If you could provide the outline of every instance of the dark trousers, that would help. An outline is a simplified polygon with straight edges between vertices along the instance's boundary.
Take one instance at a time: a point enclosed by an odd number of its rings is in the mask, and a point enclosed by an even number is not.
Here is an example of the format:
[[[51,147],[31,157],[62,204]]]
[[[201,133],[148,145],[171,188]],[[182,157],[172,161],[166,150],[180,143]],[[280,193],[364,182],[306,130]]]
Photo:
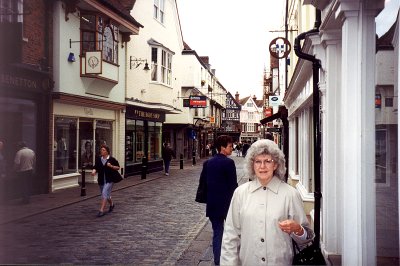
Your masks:
[[[212,225],[213,233],[213,247],[214,261],[215,265],[219,265],[220,263],[221,248],[223,235],[224,225],[224,218],[214,218],[210,217],[209,219],[210,219]]]
[[[31,190],[33,174],[33,170],[29,170],[27,171],[18,172],[18,175],[21,187],[20,186],[21,192],[22,202],[24,203],[28,203],[30,202]]]
[[[164,160],[165,172],[165,173],[169,173],[170,164],[171,160]]]

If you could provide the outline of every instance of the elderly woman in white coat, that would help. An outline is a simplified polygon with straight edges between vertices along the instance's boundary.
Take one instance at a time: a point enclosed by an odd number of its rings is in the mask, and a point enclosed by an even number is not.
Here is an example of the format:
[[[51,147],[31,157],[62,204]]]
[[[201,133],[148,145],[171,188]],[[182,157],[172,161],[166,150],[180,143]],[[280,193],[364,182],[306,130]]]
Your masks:
[[[314,239],[314,233],[310,228],[299,192],[294,188],[283,181],[286,169],[284,154],[273,141],[264,139],[253,143],[247,153],[245,160],[245,167],[250,181],[238,187],[235,191],[231,201],[224,229],[221,254],[220,265],[291,265],[293,257],[292,238],[301,247]]]

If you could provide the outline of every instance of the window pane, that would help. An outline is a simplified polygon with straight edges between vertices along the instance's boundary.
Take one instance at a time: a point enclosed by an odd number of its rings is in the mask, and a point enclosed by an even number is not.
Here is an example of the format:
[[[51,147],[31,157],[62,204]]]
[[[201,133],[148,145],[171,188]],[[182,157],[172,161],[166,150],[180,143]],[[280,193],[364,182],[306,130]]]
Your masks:
[[[61,175],[65,174],[74,173],[77,171],[77,161],[76,154],[77,142],[76,144],[77,119],[72,118],[60,117],[55,118],[54,138],[55,138],[53,147],[54,155],[54,175]]]
[[[88,30],[96,31],[96,16],[93,15],[83,14],[81,16],[81,21],[80,25],[81,29]]]
[[[158,63],[158,49],[156,48],[152,48],[151,61],[152,61],[151,78],[152,81],[157,81]]]
[[[81,42],[82,47],[82,51],[83,53],[87,51],[94,51],[95,49],[95,40],[96,42],[95,36],[95,32],[93,32],[83,31],[82,34],[82,44]]]
[[[104,34],[103,53],[103,59],[110,62],[113,62],[113,58],[114,40],[112,31],[110,27],[106,27],[104,30]]]
[[[86,121],[82,120],[80,120],[79,125],[79,149],[78,154],[80,154],[78,168],[81,168],[82,166],[89,167],[94,164],[93,147],[93,120]]]
[[[144,155],[144,121],[138,120],[136,122],[136,162],[141,162],[142,158]]]
[[[112,129],[112,123],[111,121],[107,121],[97,120],[96,123],[95,140],[96,146],[95,148],[97,152],[98,153],[95,154],[100,155],[100,146],[103,144],[107,145],[110,149],[111,152],[113,148],[112,139],[113,132]]]

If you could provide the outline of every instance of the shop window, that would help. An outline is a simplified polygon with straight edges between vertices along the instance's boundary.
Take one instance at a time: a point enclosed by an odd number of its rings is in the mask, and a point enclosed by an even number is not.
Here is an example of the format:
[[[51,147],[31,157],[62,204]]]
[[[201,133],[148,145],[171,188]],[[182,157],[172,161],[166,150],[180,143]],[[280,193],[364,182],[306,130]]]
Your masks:
[[[111,22],[105,22],[110,21],[109,19],[98,15],[88,14],[81,14],[81,21],[80,25],[81,31],[81,55],[88,51],[102,50],[103,60],[107,61],[111,63],[118,64],[118,43],[119,31],[117,26]]]
[[[145,138],[145,134],[144,121],[138,120],[136,122],[136,130],[135,135],[136,133],[135,154],[135,162],[141,162],[144,155],[145,149],[144,151]]]
[[[112,140],[113,133],[112,126],[112,121],[106,121],[98,120],[96,121],[95,140],[96,154],[100,156],[100,146],[104,144],[108,146],[112,152],[113,149]]]
[[[77,142],[77,119],[73,118],[59,117],[55,117],[54,136],[54,144],[53,148],[54,158],[54,167],[53,171],[55,176],[64,174],[75,173],[77,170],[77,151],[76,149],[77,145],[76,140]]]
[[[36,133],[41,130],[38,125],[38,121],[37,117],[38,109],[37,104],[33,100],[8,97],[0,97],[0,119],[1,123],[0,130],[0,139],[4,144],[4,148],[2,151],[5,162],[5,172],[11,175],[14,171],[13,167],[15,154],[17,151],[17,143],[20,141],[25,141],[29,148],[32,148],[36,153],[38,149],[36,141],[37,137]]]
[[[94,158],[93,127],[93,120],[86,121],[84,120],[80,120],[79,123],[79,165],[78,163],[79,167],[91,167],[94,163]]]

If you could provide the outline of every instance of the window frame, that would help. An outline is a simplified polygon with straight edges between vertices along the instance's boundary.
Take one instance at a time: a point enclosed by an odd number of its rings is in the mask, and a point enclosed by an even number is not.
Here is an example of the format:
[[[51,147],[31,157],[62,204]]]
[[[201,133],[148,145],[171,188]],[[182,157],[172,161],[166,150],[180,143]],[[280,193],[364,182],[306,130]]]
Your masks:
[[[173,53],[166,49],[160,46],[151,46],[151,81],[158,82],[167,86],[172,86],[172,69]]]
[[[80,15],[80,41],[81,39],[80,52],[83,56],[87,51],[91,51],[102,50],[102,60],[111,64],[118,65],[119,59],[118,47],[119,41],[119,28],[118,24],[109,18],[101,14],[88,12],[82,12]],[[94,17],[94,21],[95,25],[89,26],[89,27],[85,25],[85,22],[91,23],[83,17],[87,16],[86,17],[90,16]],[[112,37],[112,42],[108,42],[108,41],[105,37],[106,32],[110,32]],[[112,48],[112,52],[107,54],[105,47],[109,47]],[[85,35],[89,33],[90,35],[88,39]]]
[[[159,22],[163,24],[164,24],[165,16],[165,0],[154,0],[153,5],[153,18],[157,20]]]

